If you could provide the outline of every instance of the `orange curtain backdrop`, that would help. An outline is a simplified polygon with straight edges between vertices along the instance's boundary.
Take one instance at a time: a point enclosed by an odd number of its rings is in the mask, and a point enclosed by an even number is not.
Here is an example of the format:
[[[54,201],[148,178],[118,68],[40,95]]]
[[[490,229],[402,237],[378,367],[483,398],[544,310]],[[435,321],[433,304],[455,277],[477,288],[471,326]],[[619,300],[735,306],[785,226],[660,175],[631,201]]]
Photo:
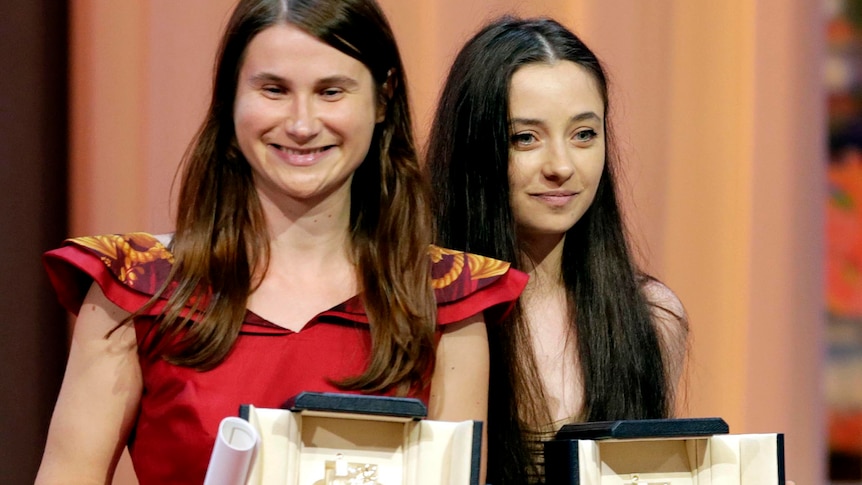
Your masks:
[[[806,0],[729,0],[722,2],[599,0],[442,0],[426,1],[380,0],[398,37],[410,85],[420,142],[424,142],[439,87],[456,50],[482,23],[505,12],[553,16],[582,36],[607,64],[613,84],[613,119],[624,165],[626,210],[646,267],[677,291],[689,311],[693,338],[686,415],[724,417],[736,433],[785,431],[788,477],[801,484],[825,483],[825,440],[821,370],[823,354],[822,209],[825,199],[825,117],[820,76],[823,29],[820,3]],[[71,225],[73,234],[170,230],[170,190],[176,166],[207,105],[215,45],[234,0],[151,0],[147,2],[80,1],[71,2]],[[116,483],[134,483],[125,464]]]
[[[70,3],[71,25],[71,114],[71,170],[70,224],[72,235],[141,230],[164,232],[171,230],[170,190],[179,160],[198,127],[209,100],[213,62],[220,34],[233,5],[233,0],[149,0],[145,2],[117,2],[109,0],[81,0]]]

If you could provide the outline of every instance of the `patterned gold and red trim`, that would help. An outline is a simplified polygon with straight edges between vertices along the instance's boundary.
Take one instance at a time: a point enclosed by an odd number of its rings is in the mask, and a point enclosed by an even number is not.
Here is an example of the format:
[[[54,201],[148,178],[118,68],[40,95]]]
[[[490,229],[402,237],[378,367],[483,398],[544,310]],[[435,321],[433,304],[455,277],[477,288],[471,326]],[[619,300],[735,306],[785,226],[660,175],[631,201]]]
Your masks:
[[[45,254],[50,274],[59,261],[72,264],[98,282],[104,288],[113,285],[105,277],[105,270],[111,275],[108,279],[137,293],[152,296],[160,289],[167,279],[174,263],[174,256],[153,234],[139,233],[85,237],[66,240],[65,247]],[[511,269],[509,263],[478,255],[451,250],[431,245],[428,253],[431,264],[432,284],[439,307],[438,316],[439,323],[448,323],[466,318],[488,307],[515,300],[526,284],[527,275]],[[324,314],[347,317],[359,321],[365,321],[365,314],[361,299],[354,297]],[[80,250],[87,253],[101,264],[81,260]],[[63,284],[60,277],[54,285]],[[479,291],[494,286],[488,291]]]
[[[141,232],[119,235],[107,235],[75,238],[66,242],[88,249],[104,263],[107,268],[117,279],[121,283],[138,291],[152,295],[158,291],[167,278],[174,261],[174,257],[160,241],[150,234]]]

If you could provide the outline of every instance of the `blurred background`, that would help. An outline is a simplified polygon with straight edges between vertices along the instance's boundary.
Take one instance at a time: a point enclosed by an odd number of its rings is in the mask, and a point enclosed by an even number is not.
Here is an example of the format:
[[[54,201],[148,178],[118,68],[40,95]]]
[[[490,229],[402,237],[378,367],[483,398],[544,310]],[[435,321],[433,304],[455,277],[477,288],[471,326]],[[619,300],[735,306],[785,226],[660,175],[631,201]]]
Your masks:
[[[829,139],[826,251],[827,338],[828,354],[826,369],[829,451],[829,473],[833,480],[859,484],[862,479],[862,208],[862,80],[862,3],[858,0],[833,0],[827,4],[827,46],[824,80],[828,95]]]
[[[799,484],[862,484],[862,79],[862,2],[858,0],[406,0],[380,0],[393,26],[404,58],[420,142],[424,142],[441,82],[458,47],[486,21],[505,13],[552,16],[578,33],[606,64],[612,79],[612,114],[623,162],[626,214],[644,266],[678,293],[690,313],[693,340],[682,416],[723,416],[734,433],[785,432],[788,476]],[[66,358],[68,320],[47,285],[39,256],[69,236],[136,231],[170,232],[174,170],[206,109],[216,43],[235,0],[74,0],[2,0],[0,8],[0,228],[0,248],[0,397],[0,483],[33,482]],[[114,483],[135,484],[131,469],[125,460]]]

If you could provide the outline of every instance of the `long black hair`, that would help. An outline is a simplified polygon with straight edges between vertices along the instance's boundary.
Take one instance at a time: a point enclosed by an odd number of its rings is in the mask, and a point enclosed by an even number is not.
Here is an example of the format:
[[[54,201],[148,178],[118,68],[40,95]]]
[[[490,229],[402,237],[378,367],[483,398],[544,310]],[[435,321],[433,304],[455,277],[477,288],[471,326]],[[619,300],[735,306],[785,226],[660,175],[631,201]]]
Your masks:
[[[567,294],[571,330],[578,343],[578,359],[584,387],[584,407],[574,421],[593,421],[669,417],[673,406],[672,386],[664,362],[658,331],[651,319],[651,305],[642,290],[645,277],[633,262],[615,189],[615,156],[608,119],[609,109],[607,76],[597,56],[576,36],[554,20],[504,17],[487,25],[464,46],[453,63],[439,102],[425,157],[433,185],[438,244],[514,262],[519,269],[526,267],[509,201],[509,89],[513,74],[524,65],[570,61],[582,67],[593,77],[605,106],[606,163],[593,203],[580,220],[567,232],[563,249],[561,274]],[[528,424],[550,423],[550,414],[532,350],[529,328],[519,307],[504,322],[489,327],[491,354],[488,481],[497,484],[521,484],[540,476]]]

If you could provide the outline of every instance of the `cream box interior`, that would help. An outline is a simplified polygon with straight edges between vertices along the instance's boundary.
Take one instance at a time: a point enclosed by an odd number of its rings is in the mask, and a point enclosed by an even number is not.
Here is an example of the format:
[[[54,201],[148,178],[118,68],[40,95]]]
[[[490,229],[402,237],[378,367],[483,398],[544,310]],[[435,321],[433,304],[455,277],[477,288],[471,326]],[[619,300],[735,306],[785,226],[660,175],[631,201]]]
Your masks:
[[[645,437],[621,439],[556,439],[545,444],[545,469],[547,484],[564,485],[784,485],[783,434],[717,434],[708,436],[676,436],[652,438]]]
[[[481,448],[481,422],[467,421],[457,423],[393,416],[313,410],[294,411],[246,406],[243,411],[244,417],[258,430],[261,440],[247,483],[253,485],[357,485],[364,484],[397,485],[478,485],[478,467]]]

